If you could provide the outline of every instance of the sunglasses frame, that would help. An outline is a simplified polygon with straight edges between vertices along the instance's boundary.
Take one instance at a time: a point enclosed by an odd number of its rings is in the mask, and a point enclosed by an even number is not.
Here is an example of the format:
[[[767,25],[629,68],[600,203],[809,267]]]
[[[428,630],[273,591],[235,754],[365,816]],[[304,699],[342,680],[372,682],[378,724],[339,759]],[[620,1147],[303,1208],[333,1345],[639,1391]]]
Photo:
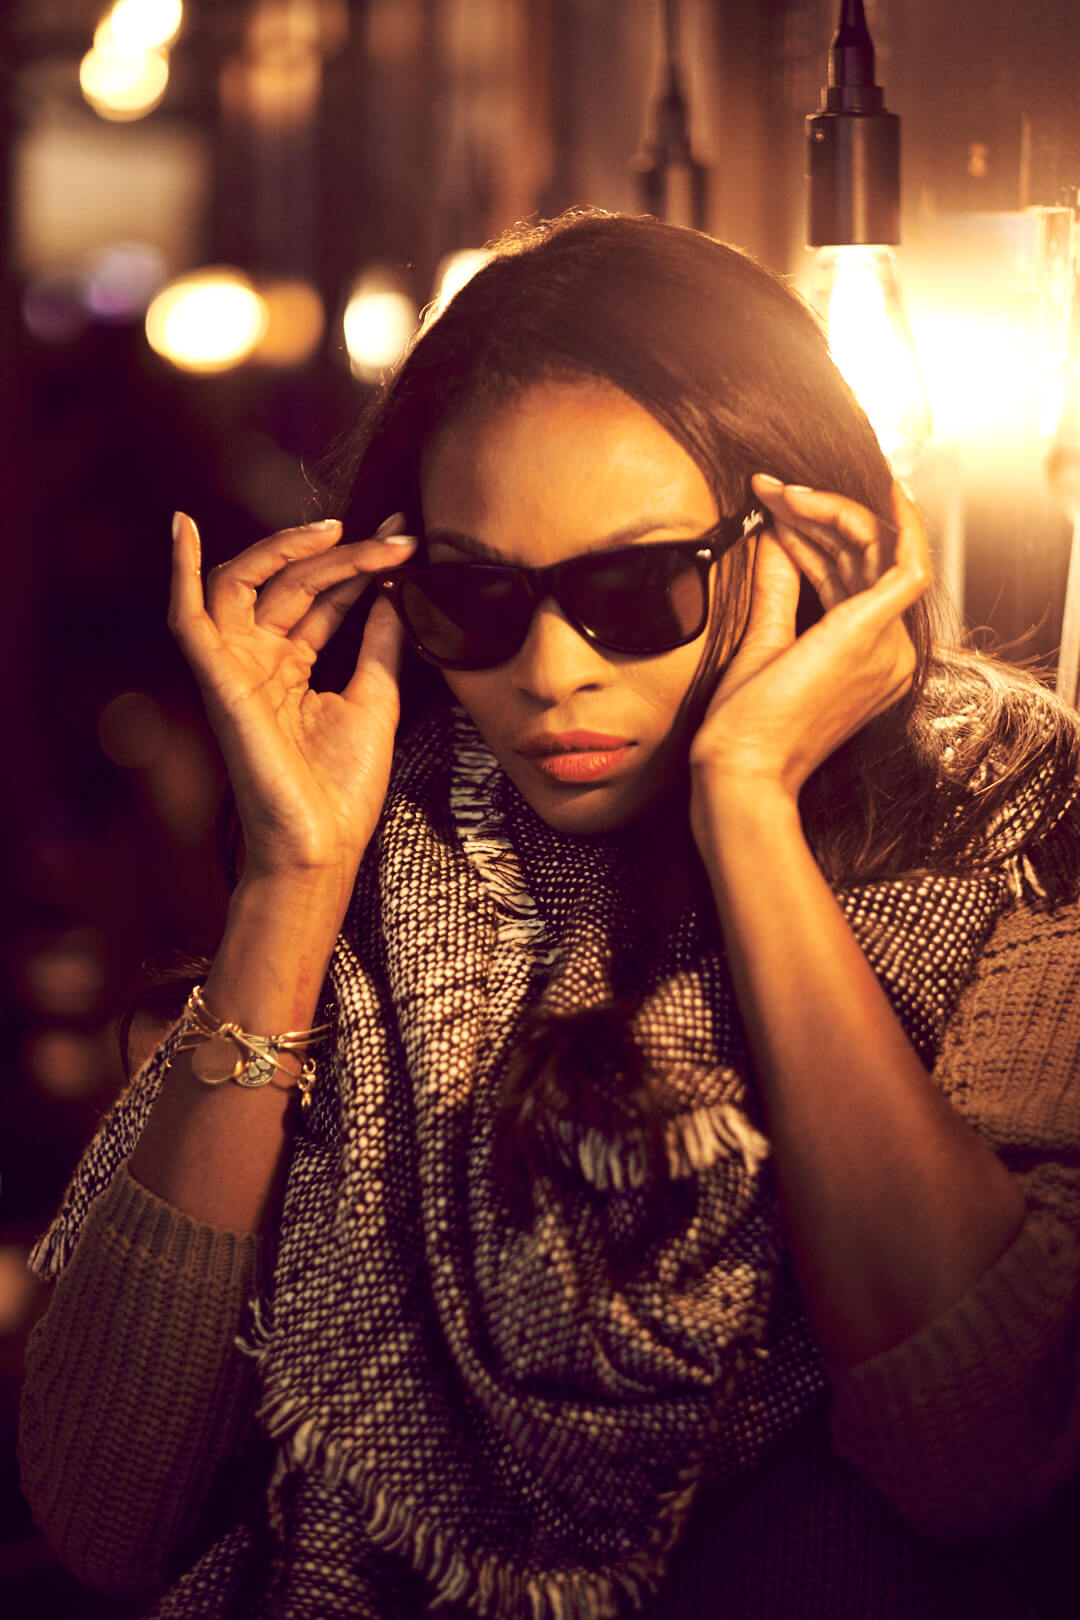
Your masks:
[[[539,603],[553,598],[574,629],[591,645],[637,657],[650,657],[688,644],[702,634],[708,619],[708,569],[735,544],[760,532],[767,524],[767,516],[757,505],[749,505],[733,517],[722,518],[715,526],[698,536],[683,540],[662,541],[583,553],[541,568],[481,561],[444,565],[455,568],[492,570],[521,577],[534,604],[524,635],[513,651],[490,662],[461,661],[441,658],[429,651],[418,639],[407,619],[401,599],[401,589],[412,574],[440,564],[413,561],[377,575],[377,588],[390,599],[412,647],[420,657],[437,668],[472,672],[497,668],[511,660],[525,643]],[[627,552],[661,551],[683,552],[698,565],[705,606],[701,622],[691,633],[647,650],[626,647],[597,633],[581,622],[561,598],[558,581],[561,572],[579,562]]]

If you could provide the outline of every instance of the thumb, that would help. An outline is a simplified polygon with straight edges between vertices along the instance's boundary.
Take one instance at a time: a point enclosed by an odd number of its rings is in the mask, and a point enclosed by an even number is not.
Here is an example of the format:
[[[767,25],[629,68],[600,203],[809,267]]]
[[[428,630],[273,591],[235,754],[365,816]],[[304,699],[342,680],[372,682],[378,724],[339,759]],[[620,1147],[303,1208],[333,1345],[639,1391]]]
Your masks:
[[[795,641],[795,620],[800,588],[800,570],[770,529],[760,535],[757,546],[748,619],[736,656],[740,666],[750,673],[764,666]]]

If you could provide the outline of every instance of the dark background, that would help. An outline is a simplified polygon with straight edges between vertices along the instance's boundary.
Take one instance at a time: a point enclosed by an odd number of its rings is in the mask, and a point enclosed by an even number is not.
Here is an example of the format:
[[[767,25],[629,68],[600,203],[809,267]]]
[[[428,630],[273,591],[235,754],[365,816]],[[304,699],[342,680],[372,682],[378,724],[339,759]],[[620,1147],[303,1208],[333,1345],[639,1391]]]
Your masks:
[[[53,1564],[20,1499],[10,1445],[24,1336],[42,1300],[25,1275],[25,1252],[52,1212],[77,1155],[121,1083],[113,1023],[148,957],[212,942],[225,898],[213,832],[222,778],[190,680],[164,628],[171,511],[180,506],[198,517],[210,563],[298,517],[318,486],[320,458],[355,419],[366,395],[345,364],[339,317],[347,284],[371,263],[391,264],[420,306],[431,297],[435,266],[446,252],[480,244],[515,219],[583,203],[633,209],[640,204],[632,162],[646,147],[661,70],[658,0],[308,0],[285,9],[268,0],[188,0],[163,104],[137,123],[105,123],[81,99],[77,67],[107,6],[92,0],[0,0],[0,213],[7,241],[0,281],[0,522],[2,526],[4,834],[10,997],[0,1109],[0,1603],[7,1615],[114,1616],[121,1609],[82,1592]],[[880,0],[866,6],[889,107],[903,116],[904,270],[917,302],[992,300],[995,275],[946,262],[958,217],[1075,201],[1080,178],[1080,11],[1073,0]],[[799,279],[805,274],[802,118],[816,108],[835,16],[834,0],[682,0],[683,55],[695,150],[711,171],[707,227]],[[935,532],[966,530],[963,612],[985,639],[1049,658],[1059,635],[1070,529],[1045,475],[1048,440],[1009,413],[1016,391],[1005,367],[981,392],[979,419],[930,444],[916,479]],[[72,316],[70,286],[95,249],[149,235],[170,272],[227,260],[253,273],[304,276],[323,294],[327,335],[307,363],[290,369],[251,365],[209,378],[177,372],[148,348],[140,320]],[[314,71],[317,90],[300,116],[295,99]],[[39,309],[60,311],[44,336]]]

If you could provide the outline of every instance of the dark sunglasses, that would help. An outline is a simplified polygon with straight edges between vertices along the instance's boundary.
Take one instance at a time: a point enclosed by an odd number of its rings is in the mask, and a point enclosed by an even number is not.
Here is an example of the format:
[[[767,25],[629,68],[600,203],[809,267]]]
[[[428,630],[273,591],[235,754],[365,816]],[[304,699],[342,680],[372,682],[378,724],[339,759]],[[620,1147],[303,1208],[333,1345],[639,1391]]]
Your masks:
[[[451,670],[491,669],[511,659],[523,646],[539,603],[553,598],[579,635],[603,649],[641,656],[657,655],[694,641],[705,629],[709,608],[709,568],[734,544],[761,531],[767,520],[760,508],[749,506],[696,538],[635,545],[592,552],[540,569],[482,562],[409,563],[379,576],[379,587],[388,595],[416,651],[429,662]]]

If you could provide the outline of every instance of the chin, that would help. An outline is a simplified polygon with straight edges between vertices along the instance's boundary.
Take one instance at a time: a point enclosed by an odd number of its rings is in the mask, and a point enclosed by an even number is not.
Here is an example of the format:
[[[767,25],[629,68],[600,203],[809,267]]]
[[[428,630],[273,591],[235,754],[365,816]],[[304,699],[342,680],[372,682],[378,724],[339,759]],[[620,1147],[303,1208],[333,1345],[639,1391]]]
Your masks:
[[[538,784],[533,776],[526,780],[514,769],[509,774],[530,807],[545,823],[558,832],[579,835],[599,834],[616,831],[631,826],[659,804],[669,787],[667,783],[632,781],[609,785],[571,786]]]

